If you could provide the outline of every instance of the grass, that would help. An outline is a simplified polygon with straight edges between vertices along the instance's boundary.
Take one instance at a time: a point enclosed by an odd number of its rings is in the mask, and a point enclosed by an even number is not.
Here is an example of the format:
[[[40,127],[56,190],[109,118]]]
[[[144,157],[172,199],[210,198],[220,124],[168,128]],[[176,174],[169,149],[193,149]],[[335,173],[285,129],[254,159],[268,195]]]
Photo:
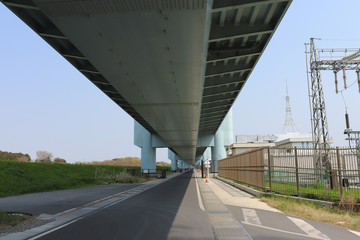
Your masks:
[[[268,195],[264,195],[260,197],[261,201],[265,202],[271,206],[278,209],[287,214],[295,216],[313,220],[323,222],[340,226],[360,231],[360,216],[358,213],[354,213],[345,211],[317,205],[309,202],[297,199],[275,196]]]
[[[324,201],[339,202],[341,199],[340,188],[335,189],[331,189],[323,186],[319,184],[314,185],[310,185],[306,186],[300,185],[299,188],[300,197],[311,199],[323,200]],[[271,192],[289,196],[297,196],[297,186],[293,184],[284,183],[272,182],[272,188]],[[355,198],[357,203],[360,203],[360,192],[358,189],[350,188],[343,188],[343,198]],[[241,184],[246,186],[257,190],[261,192],[265,192],[269,191],[269,182],[265,181],[266,190],[258,187],[253,186],[243,183],[239,181],[228,178],[225,178],[236,183]]]
[[[138,177],[133,177],[126,173],[126,167],[120,166],[109,166],[91,165],[69,164],[41,163],[10,161],[0,160],[0,197],[23,194],[27,193],[48,191],[73,188],[88,186],[106,183],[124,183],[137,182],[141,179]]]
[[[300,184],[299,188],[300,196],[305,198],[316,199],[320,200],[337,202],[341,199],[340,188],[335,189],[331,189],[320,185],[321,184],[314,184],[316,185],[302,186]],[[297,189],[296,185],[291,184],[281,183],[272,182],[272,192],[282,193],[281,194],[293,196],[297,196]],[[343,196],[346,197],[357,198],[360,203],[360,199],[359,190],[355,189],[345,188],[343,190]],[[266,187],[269,187],[269,183],[266,181]]]
[[[22,222],[30,218],[30,216],[17,214],[10,214],[8,213],[0,212],[0,231],[7,228],[13,227]]]

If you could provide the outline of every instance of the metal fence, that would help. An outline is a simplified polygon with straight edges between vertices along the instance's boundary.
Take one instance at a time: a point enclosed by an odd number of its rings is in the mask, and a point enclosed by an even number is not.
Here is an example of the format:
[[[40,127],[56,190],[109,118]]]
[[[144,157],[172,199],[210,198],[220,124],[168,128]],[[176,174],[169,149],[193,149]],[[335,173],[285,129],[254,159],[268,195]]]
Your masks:
[[[218,175],[227,178],[235,180],[245,184],[260,188],[265,189],[266,185],[265,184],[265,176],[264,171],[265,167],[264,162],[264,156],[263,149],[259,150],[255,150],[249,151],[245,153],[233,156],[219,161],[218,164]]]
[[[238,181],[242,183],[269,191],[310,198],[327,199],[339,199],[343,197],[355,198],[360,200],[360,173],[359,169],[360,161],[360,150],[347,148],[334,148],[323,151],[320,155],[323,160],[326,156],[326,165],[319,166],[315,157],[315,150],[307,148],[306,149],[288,148],[263,148],[261,149],[253,150],[242,154],[233,156],[219,161],[218,170],[220,176]]]

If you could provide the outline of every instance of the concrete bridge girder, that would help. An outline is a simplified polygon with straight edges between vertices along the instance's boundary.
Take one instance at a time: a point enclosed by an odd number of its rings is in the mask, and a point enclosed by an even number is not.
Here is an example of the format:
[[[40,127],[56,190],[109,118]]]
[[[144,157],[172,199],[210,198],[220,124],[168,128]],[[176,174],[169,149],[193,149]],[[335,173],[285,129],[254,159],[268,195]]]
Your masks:
[[[138,134],[135,142],[151,156],[149,161],[153,163],[156,156],[155,147],[169,147],[188,163],[194,164],[204,152],[206,147],[212,147],[214,161],[225,157],[224,145],[226,146],[229,132],[223,120],[246,82],[288,8],[292,0],[284,0],[190,1],[174,0],[164,4],[157,0],[151,4],[142,0],[112,0],[102,1],[84,0],[80,1],[40,0],[0,0],[5,5],[105,94],[152,134]]]

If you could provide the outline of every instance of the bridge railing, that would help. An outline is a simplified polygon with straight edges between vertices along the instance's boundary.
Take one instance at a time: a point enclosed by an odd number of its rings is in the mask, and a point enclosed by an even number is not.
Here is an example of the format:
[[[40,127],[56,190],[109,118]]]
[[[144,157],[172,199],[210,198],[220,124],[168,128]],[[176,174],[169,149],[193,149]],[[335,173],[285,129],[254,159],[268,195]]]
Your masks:
[[[348,198],[360,200],[360,149],[342,148],[332,148],[320,154],[323,164],[319,164],[316,159],[314,149],[304,148],[263,148],[253,150],[221,160],[218,162],[218,171],[219,176],[234,180],[244,184],[259,188],[268,191],[290,195],[328,200],[334,200],[344,198]]]

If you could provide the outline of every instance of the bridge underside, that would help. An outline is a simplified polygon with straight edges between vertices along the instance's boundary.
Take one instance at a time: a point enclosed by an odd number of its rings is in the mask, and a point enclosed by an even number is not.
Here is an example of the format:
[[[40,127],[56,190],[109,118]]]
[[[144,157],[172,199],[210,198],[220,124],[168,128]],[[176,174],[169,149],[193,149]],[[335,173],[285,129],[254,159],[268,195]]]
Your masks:
[[[104,1],[86,0],[0,0],[101,90],[151,133],[159,135],[173,152],[192,165],[196,155],[201,155],[207,147],[198,145],[198,136],[215,134],[257,62],[292,0],[216,0],[212,1],[200,0],[173,0],[169,1],[147,0],[110,0]]]

